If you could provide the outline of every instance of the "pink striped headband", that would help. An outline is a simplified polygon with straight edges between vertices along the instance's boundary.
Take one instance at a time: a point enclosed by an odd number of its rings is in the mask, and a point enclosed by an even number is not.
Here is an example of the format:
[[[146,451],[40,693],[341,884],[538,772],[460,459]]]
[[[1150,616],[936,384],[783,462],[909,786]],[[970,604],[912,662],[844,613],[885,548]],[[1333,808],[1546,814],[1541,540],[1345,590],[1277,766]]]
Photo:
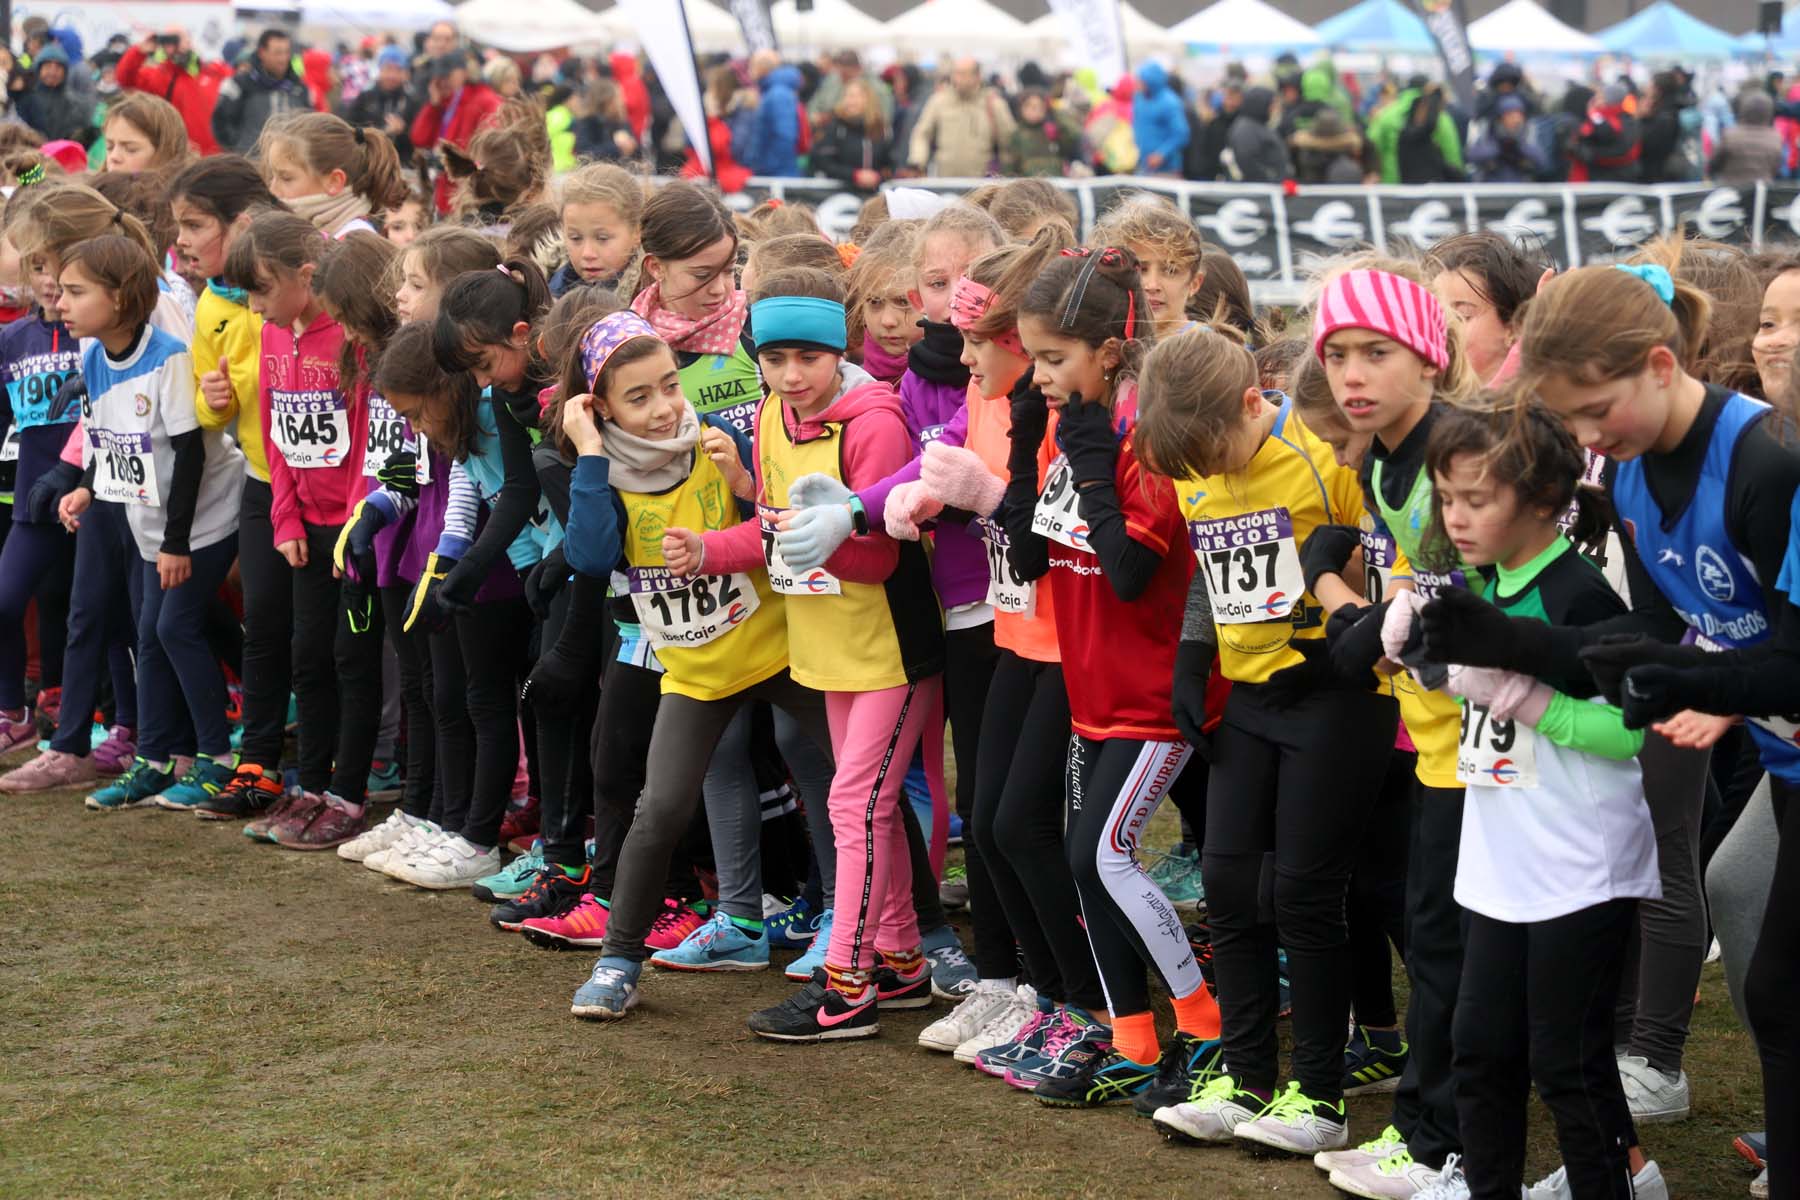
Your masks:
[[[1448,365],[1447,326],[1445,312],[1433,293],[1418,283],[1384,271],[1361,269],[1346,272],[1331,280],[1320,297],[1313,323],[1313,351],[1323,361],[1324,343],[1329,336],[1342,329],[1366,329],[1397,341],[1440,370]]]
[[[993,303],[994,293],[990,288],[965,276],[958,277],[954,286],[950,312],[952,324],[960,331],[966,332],[981,320]],[[1004,349],[1020,358],[1028,357],[1015,327],[990,339]]]

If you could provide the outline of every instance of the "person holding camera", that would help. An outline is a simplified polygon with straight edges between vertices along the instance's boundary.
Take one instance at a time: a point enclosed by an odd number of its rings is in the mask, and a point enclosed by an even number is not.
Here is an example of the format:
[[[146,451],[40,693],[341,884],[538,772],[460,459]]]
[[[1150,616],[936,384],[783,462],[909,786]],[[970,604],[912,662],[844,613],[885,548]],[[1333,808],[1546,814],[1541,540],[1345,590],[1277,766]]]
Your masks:
[[[212,116],[221,83],[232,74],[230,67],[221,61],[204,61],[193,49],[184,30],[173,25],[126,49],[114,71],[121,88],[143,91],[165,99],[181,113],[190,141],[201,156],[216,153],[220,148],[212,133]]]

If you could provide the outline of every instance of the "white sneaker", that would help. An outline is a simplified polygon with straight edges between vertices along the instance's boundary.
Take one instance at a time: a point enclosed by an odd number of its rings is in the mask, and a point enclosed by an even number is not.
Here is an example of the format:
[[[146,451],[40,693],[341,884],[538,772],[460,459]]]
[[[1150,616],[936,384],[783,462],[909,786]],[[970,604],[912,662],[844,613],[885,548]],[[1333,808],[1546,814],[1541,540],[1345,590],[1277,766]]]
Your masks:
[[[1017,990],[1003,984],[980,981],[972,991],[947,1015],[925,1027],[918,1036],[918,1042],[924,1048],[951,1054],[964,1042],[975,1036],[993,1017],[1003,1012],[1011,1012],[1018,1002]]]
[[[1720,961],[1722,957],[1722,949],[1718,940],[1715,936],[1711,942],[1703,963],[1708,964]]]
[[[1682,1121],[1690,1115],[1691,1107],[1689,1083],[1684,1070],[1671,1075],[1651,1066],[1645,1057],[1626,1055],[1618,1058],[1617,1063],[1632,1119],[1637,1124],[1650,1124]]]
[[[408,816],[401,810],[395,809],[386,820],[336,848],[339,858],[352,862],[363,862],[369,855],[392,846],[409,831],[426,822]]]
[[[1637,1200],[1668,1200],[1669,1194],[1667,1184],[1656,1162],[1648,1159],[1643,1168],[1632,1176],[1633,1193]],[[1560,1167],[1555,1171],[1525,1191],[1525,1200],[1573,1200],[1573,1193],[1568,1182],[1566,1167]]]
[[[362,860],[364,868],[391,875],[390,869],[415,851],[442,835],[442,831],[432,822],[426,821],[407,830],[387,848],[374,851]]]
[[[459,835],[446,835],[428,851],[408,857],[392,871],[396,878],[419,887],[434,890],[449,890],[468,886],[475,881],[499,870],[502,864],[498,846],[482,850]]]
[[[1330,1183],[1335,1187],[1350,1194],[1375,1200],[1407,1200],[1440,1181],[1441,1171],[1415,1161],[1409,1153],[1403,1150],[1375,1162],[1333,1169],[1330,1174]]]
[[[1153,1115],[1153,1122],[1167,1140],[1201,1144],[1222,1144],[1234,1141],[1234,1130],[1258,1117],[1267,1107],[1252,1093],[1240,1091],[1230,1076],[1220,1076],[1208,1082],[1196,1099],[1159,1109]]]
[[[1431,1183],[1421,1190],[1413,1194],[1413,1200],[1469,1200],[1471,1192],[1459,1163],[1459,1155],[1451,1154],[1447,1158],[1444,1166]]]
[[[1236,1138],[1285,1152],[1312,1156],[1321,1151],[1338,1149],[1347,1145],[1348,1133],[1343,1101],[1331,1107],[1312,1100],[1301,1093],[1299,1082],[1290,1082],[1286,1090],[1277,1094],[1273,1102],[1253,1120],[1237,1125],[1233,1132]]]
[[[953,1061],[973,1066],[981,1052],[1014,1041],[1021,1030],[1038,1013],[1037,992],[1029,985],[1020,985],[1004,1009],[996,1009],[989,1019],[953,1049]]]
[[[1329,1172],[1374,1164],[1406,1151],[1406,1142],[1394,1125],[1388,1125],[1380,1135],[1353,1148],[1318,1152],[1314,1157],[1314,1164],[1318,1169]]]
[[[1767,1167],[1765,1166],[1751,1183],[1749,1187],[1749,1193],[1753,1200],[1767,1200],[1770,1194]]]

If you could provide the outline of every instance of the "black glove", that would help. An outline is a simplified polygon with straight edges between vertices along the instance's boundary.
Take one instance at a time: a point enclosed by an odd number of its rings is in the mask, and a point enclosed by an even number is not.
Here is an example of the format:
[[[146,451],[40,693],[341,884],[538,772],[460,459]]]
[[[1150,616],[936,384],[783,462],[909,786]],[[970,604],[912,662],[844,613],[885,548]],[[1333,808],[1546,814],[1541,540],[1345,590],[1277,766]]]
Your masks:
[[[26,498],[25,507],[29,522],[36,524],[50,524],[56,521],[58,504],[62,498],[79,484],[82,476],[81,468],[59,460],[34,482]]]
[[[466,558],[452,563],[441,584],[433,590],[436,601],[446,612],[453,614],[467,612],[472,605],[488,573],[487,566]]]
[[[1317,527],[1309,534],[1301,548],[1300,555],[1306,591],[1315,595],[1318,581],[1325,574],[1341,574],[1352,556],[1361,545],[1360,533],[1355,527],[1342,525],[1323,525]]]
[[[1536,619],[1512,617],[1466,588],[1447,588],[1421,610],[1418,619],[1424,633],[1425,654],[1435,662],[1501,668],[1539,677],[1559,677],[1570,669],[1581,638],[1578,630],[1560,630]],[[1567,657],[1558,641],[1566,642]]]
[[[353,564],[360,570],[366,558],[371,560],[374,538],[387,524],[386,516],[381,509],[365,500],[357,504],[350,522],[341,533],[339,542],[333,552],[342,557],[335,565],[347,577],[349,573],[348,566]]]
[[[419,626],[429,633],[439,632],[450,622],[451,615],[441,603],[438,594],[447,573],[459,565],[457,559],[443,558],[432,552],[409,598],[403,631],[410,632]]]
[[[1197,641],[1181,641],[1178,646],[1173,682],[1172,701],[1173,716],[1178,729],[1203,760],[1210,760],[1210,737],[1203,730],[1207,719],[1206,693],[1214,652],[1212,645]]]
[[[1069,462],[1076,485],[1100,482],[1114,482],[1119,448],[1119,440],[1110,410],[1100,402],[1084,402],[1080,393],[1073,393],[1068,398],[1059,417],[1058,439]]]
[[[548,621],[552,599],[567,581],[570,573],[563,551],[563,546],[559,544],[529,572],[524,582],[525,597],[529,606],[540,621]]]
[[[1373,669],[1384,654],[1381,633],[1387,606],[1386,602],[1372,606],[1342,605],[1332,613],[1326,624],[1327,641],[1333,672],[1341,683],[1351,687],[1375,688],[1377,681]]]
[[[376,601],[375,564],[372,553],[366,561],[366,575],[360,565],[354,574],[347,572],[340,581],[340,597],[348,629],[354,635],[368,634],[374,626],[373,614]]]
[[[1010,437],[1014,443],[1029,442],[1034,456],[1043,439],[1048,423],[1048,406],[1042,393],[1034,384],[1034,367],[1028,367],[1015,382],[1010,393]]]
[[[1624,707],[1623,683],[1627,672],[1639,666],[1654,664],[1678,670],[1706,664],[1708,653],[1697,646],[1672,644],[1635,634],[1616,634],[1603,637],[1600,641],[1581,650],[1579,657],[1607,702]]]
[[[607,627],[605,612],[607,581],[576,573],[569,580],[570,600],[561,631],[555,645],[540,656],[521,693],[521,704],[547,705],[559,707],[571,704],[588,688],[597,686],[602,669]]]
[[[1689,681],[1681,669],[1660,663],[1651,663],[1630,668],[1623,677],[1620,706],[1625,726],[1629,729],[1641,729],[1672,716],[1689,706],[1684,699]]]
[[[377,482],[397,495],[416,498],[419,488],[417,470],[418,455],[413,450],[395,452],[376,473]]]
[[[1321,689],[1333,686],[1334,681],[1330,655],[1326,642],[1320,638],[1291,640],[1290,647],[1301,656],[1303,661],[1275,672],[1263,683],[1264,695],[1270,705],[1277,708],[1290,708]]]

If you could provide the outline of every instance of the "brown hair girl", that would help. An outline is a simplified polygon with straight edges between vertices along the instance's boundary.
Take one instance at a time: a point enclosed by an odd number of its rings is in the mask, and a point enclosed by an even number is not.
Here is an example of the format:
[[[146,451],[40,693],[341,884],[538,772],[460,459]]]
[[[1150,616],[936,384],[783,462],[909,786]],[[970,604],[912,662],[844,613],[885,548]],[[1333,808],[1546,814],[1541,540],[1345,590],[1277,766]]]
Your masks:
[[[179,169],[189,161],[191,152],[186,126],[180,112],[164,98],[140,91],[125,91],[108,104],[103,127],[108,146],[106,168],[107,172],[152,169]],[[147,143],[149,159],[126,166],[127,157],[138,158],[136,141]],[[114,130],[115,123],[129,129]]]
[[[1259,374],[1253,355],[1239,342],[1211,329],[1193,329],[1156,343],[1145,359],[1139,375],[1138,414],[1132,442],[1136,453],[1148,471],[1176,479],[1220,473],[1217,454],[1244,419],[1244,395],[1259,388]]]
[[[400,251],[384,237],[364,231],[356,231],[328,246],[312,284],[329,314],[342,326],[346,335],[339,357],[339,378],[344,391],[350,391],[360,375],[359,364],[372,360],[400,326],[384,284]]]
[[[654,259],[661,263],[693,257],[725,237],[730,240],[735,254],[738,237],[737,226],[715,191],[683,179],[664,184],[644,205],[640,237],[642,257],[628,294],[634,296],[654,282],[655,274],[649,260]]]
[[[304,112],[278,117],[265,127],[258,141],[257,155],[266,172],[271,169],[271,154],[279,153],[323,179],[341,171],[345,189],[365,199],[370,209],[378,212],[399,206],[406,199],[407,189],[397,151],[386,135],[376,130],[354,127],[330,113]]]

